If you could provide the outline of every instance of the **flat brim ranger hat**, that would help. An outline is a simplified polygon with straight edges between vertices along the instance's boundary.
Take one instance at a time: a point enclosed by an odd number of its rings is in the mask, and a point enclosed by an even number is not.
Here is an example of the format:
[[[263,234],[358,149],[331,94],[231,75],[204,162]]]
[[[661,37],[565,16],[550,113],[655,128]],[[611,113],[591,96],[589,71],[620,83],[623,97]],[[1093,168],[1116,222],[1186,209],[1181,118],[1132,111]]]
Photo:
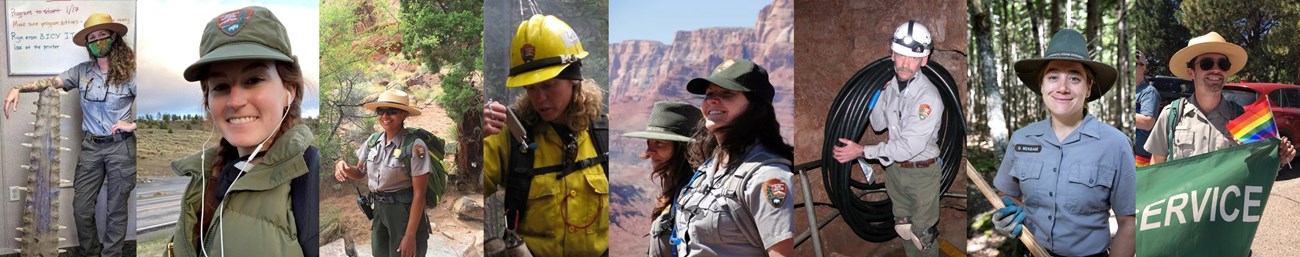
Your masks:
[[[292,51],[288,34],[283,24],[270,10],[259,6],[250,6],[224,13],[215,17],[205,26],[200,46],[200,59],[186,68],[183,74],[185,79],[191,82],[207,78],[208,66],[213,63],[225,61],[251,59],[282,61],[292,63],[295,68],[299,65]]]
[[[363,104],[362,108],[372,111],[376,111],[376,109],[382,107],[396,108],[408,112],[408,116],[417,116],[421,115],[421,111],[409,105],[409,95],[404,91],[396,89],[390,89],[381,93],[378,97],[376,101]]]
[[[649,121],[645,130],[627,133],[623,135],[626,137],[662,140],[681,142],[689,142],[693,141],[691,137],[694,133],[697,126],[702,117],[702,113],[700,109],[688,103],[669,101],[661,101],[654,104]]]
[[[1239,45],[1227,42],[1221,35],[1216,32],[1209,32],[1207,34],[1193,38],[1189,41],[1187,46],[1181,49],[1173,55],[1168,66],[1171,73],[1182,79],[1189,80],[1193,79],[1186,69],[1191,67],[1189,62],[1201,55],[1209,53],[1218,53],[1227,57],[1232,66],[1225,72],[1225,76],[1231,76],[1242,70],[1248,59],[1246,51]]]
[[[1019,60],[1014,63],[1014,69],[1019,80],[1036,93],[1040,94],[1042,69],[1046,66],[1048,62],[1057,60],[1072,61],[1081,63],[1091,71],[1095,80],[1091,89],[1093,93],[1089,95],[1086,101],[1090,102],[1098,99],[1112,88],[1117,78],[1117,70],[1111,65],[1090,60],[1084,37],[1078,31],[1071,29],[1063,29],[1053,35],[1042,58]]]
[[[74,35],[73,40],[76,45],[85,47],[87,44],[86,38],[89,33],[99,30],[108,30],[113,32],[120,36],[123,36],[127,33],[128,29],[124,24],[114,22],[114,21],[111,15],[103,13],[92,13],[86,20],[83,25],[83,28]]]

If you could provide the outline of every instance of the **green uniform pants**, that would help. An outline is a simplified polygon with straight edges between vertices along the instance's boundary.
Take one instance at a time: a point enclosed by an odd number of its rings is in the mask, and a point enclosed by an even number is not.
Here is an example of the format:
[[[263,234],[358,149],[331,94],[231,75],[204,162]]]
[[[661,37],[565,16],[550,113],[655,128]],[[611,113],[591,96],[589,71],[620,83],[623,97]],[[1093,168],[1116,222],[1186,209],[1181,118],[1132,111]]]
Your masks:
[[[102,138],[97,140],[88,134],[82,141],[73,182],[74,190],[73,213],[78,243],[77,256],[124,256],[124,238],[128,232],[127,224],[128,216],[133,214],[135,210],[128,210],[128,203],[136,184],[136,141],[132,134],[124,132],[106,139]],[[102,244],[96,221],[96,209],[102,188],[106,193],[105,237]]]
[[[410,196],[398,198],[397,203],[389,203],[375,202],[374,207],[374,218],[372,222],[372,252],[375,257],[397,257],[402,255],[397,251],[405,234],[411,207],[411,201]],[[420,215],[422,221],[417,231],[416,246],[417,250],[415,256],[426,256],[428,238],[431,233],[431,228],[425,215]]]
[[[891,198],[894,217],[910,217],[912,222],[912,232],[921,239],[923,244],[929,244],[927,250],[921,251],[908,242],[903,245],[908,256],[938,256],[937,246],[932,243],[936,237],[935,233],[927,230],[937,224],[939,216],[940,189],[942,172],[940,163],[935,163],[925,168],[902,168],[895,165],[886,168],[886,182],[887,194]]]

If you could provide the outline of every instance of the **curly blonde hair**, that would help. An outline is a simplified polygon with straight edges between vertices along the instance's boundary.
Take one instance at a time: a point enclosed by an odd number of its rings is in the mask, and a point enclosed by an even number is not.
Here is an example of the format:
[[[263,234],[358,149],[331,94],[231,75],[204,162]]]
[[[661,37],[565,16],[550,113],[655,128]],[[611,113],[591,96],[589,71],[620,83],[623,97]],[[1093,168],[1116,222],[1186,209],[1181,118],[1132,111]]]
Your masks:
[[[117,86],[130,81],[134,78],[136,70],[135,54],[125,41],[123,41],[122,36],[115,33],[114,36],[117,43],[113,43],[112,50],[109,55],[109,71],[108,84]]]
[[[605,92],[591,79],[585,79],[581,80],[570,80],[574,86],[573,95],[567,107],[564,115],[568,115],[568,126],[573,131],[579,131],[587,129],[591,121],[599,117],[603,110]],[[542,122],[542,117],[533,108],[531,103],[528,99],[527,92],[525,94],[517,98],[512,108],[521,115],[521,120],[530,126]]]

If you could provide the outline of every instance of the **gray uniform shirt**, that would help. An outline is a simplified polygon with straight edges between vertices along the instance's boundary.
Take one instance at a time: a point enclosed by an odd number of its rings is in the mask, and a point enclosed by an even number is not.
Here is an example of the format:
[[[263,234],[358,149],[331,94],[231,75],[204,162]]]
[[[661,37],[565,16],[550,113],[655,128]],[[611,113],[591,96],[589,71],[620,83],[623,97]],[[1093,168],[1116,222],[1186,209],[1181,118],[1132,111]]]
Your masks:
[[[1184,103],[1178,115],[1179,119],[1174,129],[1174,153],[1169,154],[1168,135],[1168,116],[1172,109],[1173,103],[1165,107],[1161,112],[1145,145],[1145,149],[1154,156],[1167,156],[1169,161],[1184,158],[1238,145],[1226,128],[1226,124],[1232,119],[1241,115],[1244,111],[1241,107],[1221,97],[1219,105],[1208,113],[1201,112],[1197,105],[1195,97],[1186,97],[1182,102]]]
[[[412,187],[412,177],[429,173],[431,162],[427,155],[418,155],[400,150],[402,143],[409,134],[406,130],[402,130],[390,142],[383,139],[386,135],[381,134],[379,142],[373,147],[364,146],[356,151],[356,155],[367,164],[363,172],[367,175],[369,188],[375,192],[393,192]],[[418,148],[428,151],[424,142],[418,138],[414,141],[411,152]],[[401,162],[403,156],[409,157],[409,162]]]
[[[994,181],[998,190],[1010,196],[1022,198],[1027,217],[1024,224],[1047,249],[1058,254],[1073,256],[1091,255],[1106,250],[1111,239],[1108,227],[1109,210],[1113,210],[1117,216],[1132,216],[1136,214],[1135,191],[1135,158],[1127,135],[1087,114],[1081,125],[1060,142],[1050,126],[1050,119],[1033,123],[1013,133]]]
[[[928,160],[939,156],[938,133],[944,108],[938,89],[926,77],[919,74],[901,91],[896,79],[890,81],[882,91],[869,118],[873,128],[878,132],[888,128],[889,132],[889,140],[878,144],[864,146],[864,158],[880,160],[882,164],[888,166],[895,162]]]
[[[58,78],[62,80],[65,91],[76,89],[80,91],[78,95],[83,113],[81,129],[85,132],[98,136],[106,136],[111,135],[110,128],[118,121],[133,122],[135,115],[133,106],[136,95],[136,83],[134,77],[119,85],[108,85],[108,74],[97,70],[95,61],[88,61],[77,65],[60,74]]]
[[[682,256],[766,256],[766,249],[777,243],[793,237],[793,197],[784,196],[790,193],[789,187],[792,174],[788,167],[781,165],[769,165],[761,167],[745,182],[743,198],[737,199],[735,192],[728,194],[727,181],[744,179],[724,170],[714,171],[717,166],[716,160],[710,159],[698,170],[705,172],[685,187],[676,203],[676,234],[683,242],[677,246],[677,255]],[[745,155],[746,160],[766,149],[760,145],[756,145]],[[756,227],[744,227],[751,221]],[[772,201],[777,196],[782,196],[782,200]]]

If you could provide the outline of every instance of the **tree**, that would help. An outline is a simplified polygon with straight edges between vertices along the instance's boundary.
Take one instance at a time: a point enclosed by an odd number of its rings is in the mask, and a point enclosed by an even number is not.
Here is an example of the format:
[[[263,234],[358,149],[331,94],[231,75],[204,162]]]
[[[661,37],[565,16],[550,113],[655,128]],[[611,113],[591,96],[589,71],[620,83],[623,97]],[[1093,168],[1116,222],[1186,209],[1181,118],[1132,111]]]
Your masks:
[[[341,129],[345,127],[366,128],[374,127],[372,122],[367,126],[363,121],[366,116],[358,107],[367,93],[364,87],[369,78],[365,75],[371,73],[378,60],[395,53],[393,39],[398,33],[397,27],[393,24],[396,20],[396,10],[385,1],[356,1],[329,0],[321,2],[320,17],[320,44],[327,47],[321,47],[320,51],[321,65],[321,106],[319,118],[332,126],[319,126],[315,127],[316,144],[320,149],[321,160],[345,159],[355,164],[355,157],[347,153],[347,141],[366,136],[360,132],[351,132]]]
[[[1226,40],[1242,46],[1247,52],[1249,59],[1243,70],[1237,75],[1235,80],[1242,80],[1276,82],[1295,82],[1300,49],[1295,49],[1298,44],[1296,33],[1300,31],[1300,25],[1295,22],[1300,16],[1300,3],[1293,1],[1236,1],[1214,0],[1187,0],[1177,6],[1182,13],[1177,19],[1197,36],[1212,31],[1220,33]]]
[[[483,2],[474,0],[447,0],[443,1],[404,1],[401,7],[401,23],[402,41],[405,46],[402,51],[408,58],[421,62],[431,72],[440,73],[444,68],[450,70],[442,79],[440,85],[444,94],[436,99],[453,120],[460,120],[462,114],[471,109],[480,108],[477,86],[474,74],[483,70],[482,48]]]

